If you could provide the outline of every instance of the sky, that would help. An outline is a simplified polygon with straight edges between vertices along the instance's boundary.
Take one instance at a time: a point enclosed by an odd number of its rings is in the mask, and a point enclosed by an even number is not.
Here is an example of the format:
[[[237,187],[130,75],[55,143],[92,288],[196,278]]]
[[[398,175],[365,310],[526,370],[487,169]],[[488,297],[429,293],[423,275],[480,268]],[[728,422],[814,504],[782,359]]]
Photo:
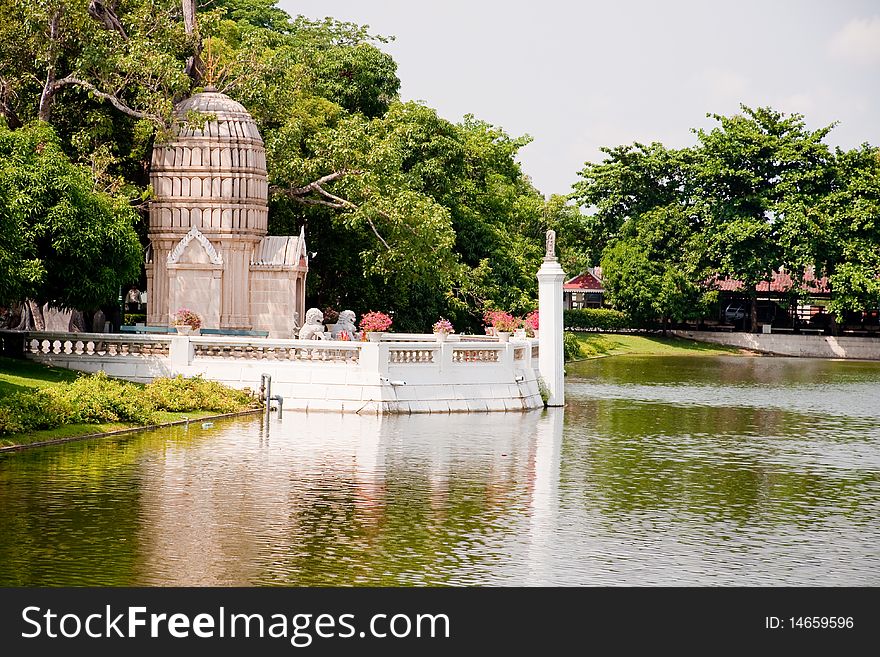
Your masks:
[[[292,15],[335,19],[369,25],[373,34],[396,37],[390,44],[379,44],[398,64],[402,100],[416,100],[436,109],[442,117],[458,123],[466,113],[498,126],[513,136],[530,135],[534,141],[521,150],[519,158],[524,171],[543,194],[568,194],[585,162],[602,161],[601,146],[658,141],[671,148],[695,144],[694,128],[710,128],[717,124],[706,114],[734,115],[742,104],[802,114],[811,130],[838,122],[825,142],[848,149],[866,142],[880,146],[880,0],[740,0],[733,2],[682,0],[525,1],[519,0],[280,0],[279,5]]]

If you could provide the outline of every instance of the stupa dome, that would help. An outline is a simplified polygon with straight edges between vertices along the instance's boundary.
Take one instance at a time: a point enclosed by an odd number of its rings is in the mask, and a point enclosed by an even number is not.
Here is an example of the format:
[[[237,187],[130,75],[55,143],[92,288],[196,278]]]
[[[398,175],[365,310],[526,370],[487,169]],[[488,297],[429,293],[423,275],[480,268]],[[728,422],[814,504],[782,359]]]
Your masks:
[[[154,195],[150,215],[150,231],[155,234],[184,235],[194,227],[206,235],[220,236],[224,234],[261,236],[267,234],[268,186],[264,145],[254,120],[242,105],[224,94],[209,90],[192,96],[179,104],[175,111],[181,122],[171,141],[157,144],[153,150],[150,176]],[[200,127],[188,125],[183,121],[191,111],[212,116]]]

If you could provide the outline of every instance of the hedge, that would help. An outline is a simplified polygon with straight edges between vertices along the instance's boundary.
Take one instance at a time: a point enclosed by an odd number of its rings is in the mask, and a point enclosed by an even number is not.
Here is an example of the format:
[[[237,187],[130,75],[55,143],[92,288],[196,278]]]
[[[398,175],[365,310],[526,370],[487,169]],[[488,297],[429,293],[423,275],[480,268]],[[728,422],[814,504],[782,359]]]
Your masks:
[[[626,313],[610,309],[586,308],[580,309],[565,310],[563,319],[565,328],[572,330],[585,330],[608,331],[637,328],[636,324]]]

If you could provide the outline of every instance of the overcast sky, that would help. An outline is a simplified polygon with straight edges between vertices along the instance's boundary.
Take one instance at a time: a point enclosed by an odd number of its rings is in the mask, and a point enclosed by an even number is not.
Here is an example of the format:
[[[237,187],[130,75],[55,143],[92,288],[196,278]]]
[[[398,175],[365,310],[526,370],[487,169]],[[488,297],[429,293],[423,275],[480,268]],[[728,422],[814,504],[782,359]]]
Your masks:
[[[537,1],[507,0],[282,0],[279,4],[290,14],[318,18],[329,17],[369,25],[372,33],[396,37],[394,42],[381,47],[397,60],[402,99],[421,101],[456,123],[468,112],[515,135],[530,134],[535,140],[519,154],[524,170],[543,194],[568,193],[585,161],[600,161],[599,147],[656,140],[672,147],[695,143],[690,128],[713,126],[706,113],[733,114],[742,103],[804,114],[809,128],[840,122],[825,141],[847,148],[866,142],[880,146],[880,0],[739,0],[735,2],[672,0]]]

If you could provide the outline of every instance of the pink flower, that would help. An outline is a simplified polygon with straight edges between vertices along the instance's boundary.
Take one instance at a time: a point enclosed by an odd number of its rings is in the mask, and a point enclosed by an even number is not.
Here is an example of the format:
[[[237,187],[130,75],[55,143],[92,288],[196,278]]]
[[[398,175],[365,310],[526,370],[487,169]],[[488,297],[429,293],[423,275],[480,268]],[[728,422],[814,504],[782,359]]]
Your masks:
[[[432,328],[434,333],[443,333],[448,334],[454,332],[454,328],[450,321],[446,319],[441,317],[438,321],[434,323]]]
[[[375,312],[371,311],[363,315],[360,322],[360,329],[365,332],[381,331],[385,331],[389,329],[392,323],[392,319],[387,314],[380,312]]]

